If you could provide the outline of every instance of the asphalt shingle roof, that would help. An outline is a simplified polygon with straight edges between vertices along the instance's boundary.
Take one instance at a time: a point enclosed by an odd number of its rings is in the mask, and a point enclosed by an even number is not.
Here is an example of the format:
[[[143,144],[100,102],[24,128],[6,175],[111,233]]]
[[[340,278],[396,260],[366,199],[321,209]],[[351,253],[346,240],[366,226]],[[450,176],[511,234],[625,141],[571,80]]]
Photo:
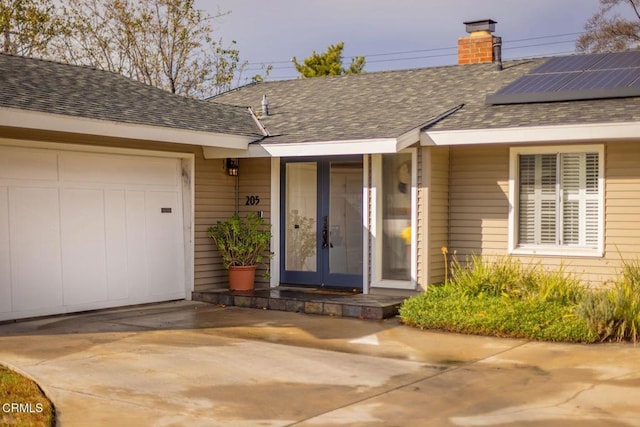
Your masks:
[[[252,106],[256,112],[260,111],[262,95],[268,96],[270,115],[261,119],[272,136],[263,140],[261,144],[272,143],[327,141],[397,137],[409,130],[417,128],[458,105],[465,104],[459,110],[429,126],[434,130],[457,130],[611,122],[640,121],[640,98],[632,98],[505,105],[485,105],[485,96],[494,92],[546,61],[546,57],[528,60],[505,61],[503,71],[496,71],[494,64],[489,63],[382,72],[258,83],[246,86],[214,97],[215,102]]]
[[[0,54],[0,106],[5,107],[95,119],[217,133],[259,137],[263,136],[246,107],[222,105],[217,103],[191,99],[169,93],[111,72],[36,59]]]

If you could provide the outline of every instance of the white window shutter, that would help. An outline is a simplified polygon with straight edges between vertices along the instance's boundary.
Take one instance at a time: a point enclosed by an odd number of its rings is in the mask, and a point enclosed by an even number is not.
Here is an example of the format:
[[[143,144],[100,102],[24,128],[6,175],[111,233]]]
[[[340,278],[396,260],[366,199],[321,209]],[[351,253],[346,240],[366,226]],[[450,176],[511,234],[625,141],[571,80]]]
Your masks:
[[[537,222],[540,224],[539,229],[539,233],[536,240],[536,244],[553,245],[557,244],[557,155],[544,155],[536,155],[537,169],[539,188],[539,204],[537,208],[539,218]]]
[[[519,244],[556,244],[557,213],[556,202],[557,164],[556,155],[539,155],[521,155],[519,159]]]
[[[599,163],[597,153],[564,153],[562,157],[562,193],[563,197],[562,204],[562,220],[563,238],[560,244],[594,248],[598,247],[599,207],[598,181]]]
[[[519,244],[535,244],[535,228],[536,205],[535,188],[535,155],[521,155],[519,158]]]
[[[562,239],[560,244],[569,245],[580,245],[580,215],[581,189],[583,185],[581,177],[584,177],[584,156],[580,153],[566,153],[561,156],[562,160],[561,180],[562,194]]]
[[[595,248],[598,248],[599,230],[600,219],[599,216],[599,206],[600,202],[599,187],[599,158],[598,153],[585,153],[585,177],[584,198],[584,208],[583,210],[585,218],[584,235],[584,245]]]

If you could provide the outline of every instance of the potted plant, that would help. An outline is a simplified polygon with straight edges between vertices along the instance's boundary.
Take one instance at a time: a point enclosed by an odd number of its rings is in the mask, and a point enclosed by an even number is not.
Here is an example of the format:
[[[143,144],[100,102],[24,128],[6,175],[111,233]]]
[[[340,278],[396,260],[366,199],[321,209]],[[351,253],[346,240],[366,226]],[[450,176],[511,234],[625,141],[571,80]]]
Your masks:
[[[236,214],[224,221],[218,221],[215,225],[208,228],[207,236],[212,239],[222,256],[224,267],[229,270],[229,276],[230,290],[247,291],[254,289],[255,275],[257,265],[262,263],[265,258],[269,260],[272,254],[268,251],[270,247],[271,235],[270,227],[263,218],[255,213],[249,213],[243,218]]]

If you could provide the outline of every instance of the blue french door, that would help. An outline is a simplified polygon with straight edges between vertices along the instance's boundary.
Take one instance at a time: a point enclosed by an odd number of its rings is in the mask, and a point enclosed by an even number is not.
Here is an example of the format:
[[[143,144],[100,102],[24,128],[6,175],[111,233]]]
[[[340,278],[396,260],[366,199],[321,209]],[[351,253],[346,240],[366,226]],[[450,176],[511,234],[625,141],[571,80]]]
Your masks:
[[[363,171],[362,156],[356,157],[309,158],[283,159],[281,163],[281,249],[281,282],[286,284],[354,288],[362,289],[363,251],[363,224],[362,205]]]

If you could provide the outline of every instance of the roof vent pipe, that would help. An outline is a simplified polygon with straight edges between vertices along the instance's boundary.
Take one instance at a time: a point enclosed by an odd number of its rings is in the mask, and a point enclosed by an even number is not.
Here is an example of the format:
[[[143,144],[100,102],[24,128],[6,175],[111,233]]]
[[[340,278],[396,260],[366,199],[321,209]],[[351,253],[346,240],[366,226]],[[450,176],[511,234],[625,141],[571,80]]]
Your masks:
[[[493,42],[493,57],[495,64],[495,70],[498,71],[503,71],[502,57],[501,55],[502,41],[501,37],[495,37],[494,35]]]
[[[261,101],[262,112],[262,116],[265,117],[269,115],[269,103],[266,95],[263,95],[262,102]]]

